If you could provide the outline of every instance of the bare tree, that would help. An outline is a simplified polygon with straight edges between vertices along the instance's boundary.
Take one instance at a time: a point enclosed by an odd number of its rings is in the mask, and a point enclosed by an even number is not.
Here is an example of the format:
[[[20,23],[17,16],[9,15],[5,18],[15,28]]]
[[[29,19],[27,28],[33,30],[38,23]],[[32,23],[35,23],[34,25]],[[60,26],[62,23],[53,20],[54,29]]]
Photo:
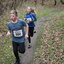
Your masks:
[[[43,7],[44,3],[45,0],[41,0],[41,4]]]
[[[37,0],[34,0],[35,6],[37,5]]]
[[[64,0],[60,0],[61,3],[64,4]]]
[[[55,4],[54,2],[54,6],[58,3],[56,2],[58,1],[54,0]]]
[[[2,2],[0,2],[0,15],[2,15],[4,11],[4,7]]]

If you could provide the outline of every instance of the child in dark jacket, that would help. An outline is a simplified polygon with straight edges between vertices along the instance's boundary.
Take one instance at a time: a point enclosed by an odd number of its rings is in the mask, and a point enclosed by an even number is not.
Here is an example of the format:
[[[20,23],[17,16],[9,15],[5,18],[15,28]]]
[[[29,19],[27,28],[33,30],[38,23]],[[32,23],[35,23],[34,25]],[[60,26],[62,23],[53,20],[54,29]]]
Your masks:
[[[31,8],[29,6],[27,9],[27,13],[25,15],[24,20],[28,22],[27,23],[29,28],[28,34],[29,33],[28,35],[30,36],[28,38],[29,44],[28,48],[31,48],[31,44],[30,46],[31,41],[31,37],[33,37],[35,24],[34,22],[38,19],[36,19],[36,15],[33,13]]]

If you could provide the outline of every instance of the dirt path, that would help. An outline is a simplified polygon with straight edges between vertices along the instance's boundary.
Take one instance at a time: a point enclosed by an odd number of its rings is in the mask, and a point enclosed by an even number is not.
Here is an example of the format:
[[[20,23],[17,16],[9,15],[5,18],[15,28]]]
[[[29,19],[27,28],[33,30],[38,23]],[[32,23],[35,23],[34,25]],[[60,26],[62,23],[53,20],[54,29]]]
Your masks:
[[[41,20],[36,22],[36,29],[35,27],[36,33],[35,32],[34,37],[32,39],[31,47],[32,46],[29,50],[28,48],[28,44],[27,42],[26,50],[25,54],[21,57],[21,60],[22,64],[32,64],[33,55],[34,53],[34,49],[36,42],[37,37],[39,32],[39,29],[41,29],[42,22],[39,21],[42,21],[42,18]]]
[[[34,51],[34,47],[36,43],[36,41],[39,31],[38,29],[42,29],[40,28],[42,23],[43,22],[38,21],[40,22],[36,22],[36,28],[35,29],[37,33],[35,33],[33,38],[32,39],[31,47],[32,46],[29,50],[28,48],[28,44],[27,42],[26,50],[25,54],[21,57],[21,60],[22,64],[33,64],[30,62],[32,62]]]
[[[57,12],[53,12],[43,17],[38,21],[36,23],[36,28],[35,29],[37,33],[33,35],[35,36],[32,38],[32,44],[31,42],[32,48],[28,49],[27,45],[28,47],[28,45],[27,43],[26,50],[25,54],[20,57],[22,64],[32,64],[33,59],[34,55],[33,57],[34,53],[34,48],[36,43],[37,37],[39,33],[39,29],[40,30],[43,23],[43,21],[47,21],[45,20],[48,16],[49,17],[54,14],[58,12],[56,11]]]

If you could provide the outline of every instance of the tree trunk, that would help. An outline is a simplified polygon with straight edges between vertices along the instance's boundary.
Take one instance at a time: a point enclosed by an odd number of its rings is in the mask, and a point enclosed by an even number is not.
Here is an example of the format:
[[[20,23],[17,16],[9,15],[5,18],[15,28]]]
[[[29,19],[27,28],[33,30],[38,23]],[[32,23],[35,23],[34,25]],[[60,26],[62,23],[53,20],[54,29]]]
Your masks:
[[[58,1],[54,0],[55,4],[54,2],[54,6],[56,6],[57,2]]]
[[[35,6],[37,5],[37,0],[34,0]]]
[[[44,1],[46,0],[40,0],[42,1],[41,3],[42,7],[44,5]]]
[[[59,1],[63,4],[64,4],[64,1],[62,0]]]

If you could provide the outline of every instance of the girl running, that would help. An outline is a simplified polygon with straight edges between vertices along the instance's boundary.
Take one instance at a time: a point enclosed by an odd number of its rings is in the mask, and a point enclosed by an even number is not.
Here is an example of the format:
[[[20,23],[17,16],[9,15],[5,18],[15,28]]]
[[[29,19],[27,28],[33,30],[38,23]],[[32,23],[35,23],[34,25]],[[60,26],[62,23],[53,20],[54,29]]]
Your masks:
[[[31,8],[29,6],[27,9],[27,13],[25,15],[24,20],[28,22],[27,23],[29,27],[29,29],[28,34],[29,32],[28,36],[29,35],[28,39],[29,43],[28,48],[31,48],[31,37],[33,37],[35,24],[34,22],[36,21],[36,15],[33,13]]]

